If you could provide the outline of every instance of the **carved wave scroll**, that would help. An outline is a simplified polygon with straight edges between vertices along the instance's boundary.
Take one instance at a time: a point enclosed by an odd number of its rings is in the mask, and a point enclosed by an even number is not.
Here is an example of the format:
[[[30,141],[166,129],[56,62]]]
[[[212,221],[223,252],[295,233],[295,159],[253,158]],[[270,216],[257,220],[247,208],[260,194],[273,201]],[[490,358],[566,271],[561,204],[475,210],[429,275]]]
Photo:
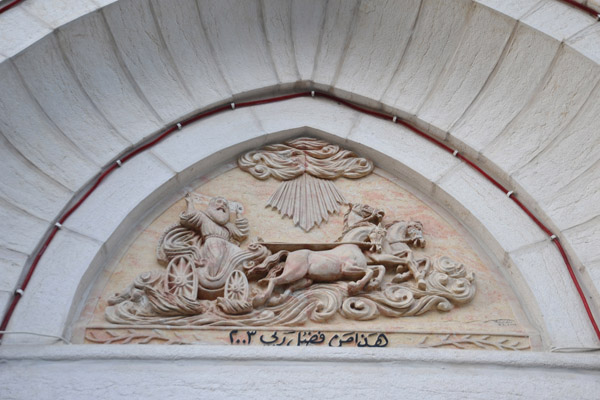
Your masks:
[[[373,164],[370,160],[359,157],[354,153],[322,140],[303,137],[280,144],[269,145],[259,150],[248,152],[239,158],[238,164],[241,169],[263,181],[271,177],[284,182],[268,200],[267,205],[277,210],[283,215],[292,219],[296,225],[307,231],[329,220],[327,215],[339,212],[340,205],[348,203],[332,181],[340,177],[356,179],[366,176],[372,172]]]
[[[442,256],[433,263],[434,270],[425,278],[427,290],[422,290],[413,285],[399,284],[387,286],[383,291],[367,293],[345,299],[340,311],[346,318],[360,320],[368,320],[377,318],[380,314],[389,317],[412,316],[423,314],[431,310],[448,311],[454,308],[454,304],[465,304],[472,300],[477,290],[473,283],[474,275],[466,271],[465,267],[446,256]]]
[[[109,322],[120,324],[191,326],[297,326],[309,321],[322,323],[329,320],[338,313],[347,319],[364,321],[374,319],[382,315],[388,317],[415,316],[434,310],[446,312],[454,308],[455,304],[465,304],[472,300],[476,292],[473,274],[468,272],[462,264],[456,263],[444,255],[433,262],[433,269],[426,278],[428,290],[420,290],[414,283],[386,284],[382,291],[368,292],[349,297],[348,282],[338,282],[326,284],[314,284],[305,290],[299,291],[278,305],[267,305],[257,309],[240,312],[236,310],[237,304],[223,301],[221,297],[216,302],[196,299],[178,298],[162,295],[147,284],[153,279],[149,275],[134,284],[146,294],[143,303],[133,300],[117,303],[106,309],[106,317]]]

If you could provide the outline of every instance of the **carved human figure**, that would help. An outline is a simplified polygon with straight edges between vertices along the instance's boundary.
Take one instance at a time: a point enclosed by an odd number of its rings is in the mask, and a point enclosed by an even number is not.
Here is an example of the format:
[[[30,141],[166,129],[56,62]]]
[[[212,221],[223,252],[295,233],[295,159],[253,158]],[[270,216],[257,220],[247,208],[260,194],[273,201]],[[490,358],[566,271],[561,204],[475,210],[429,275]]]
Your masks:
[[[185,198],[187,205],[186,211],[180,214],[180,224],[185,227],[191,229],[200,234],[202,241],[200,256],[200,267],[205,267],[209,275],[214,275],[219,272],[219,267],[231,252],[236,252],[240,250],[237,245],[247,238],[249,230],[248,221],[246,218],[236,218],[235,223],[230,223],[230,211],[228,201],[222,197],[215,197],[210,200],[208,207],[206,211],[196,210],[191,196],[188,194]]]
[[[248,219],[237,217],[234,223],[230,222],[230,211],[228,201],[222,197],[215,197],[210,200],[206,211],[196,210],[192,198],[189,193],[185,198],[187,205],[187,210],[180,214],[180,225],[192,230],[201,236],[200,250],[198,255],[197,272],[200,288],[213,289],[222,288],[225,280],[230,272],[229,267],[234,266],[233,259],[242,251],[237,245],[248,237],[249,230]]]

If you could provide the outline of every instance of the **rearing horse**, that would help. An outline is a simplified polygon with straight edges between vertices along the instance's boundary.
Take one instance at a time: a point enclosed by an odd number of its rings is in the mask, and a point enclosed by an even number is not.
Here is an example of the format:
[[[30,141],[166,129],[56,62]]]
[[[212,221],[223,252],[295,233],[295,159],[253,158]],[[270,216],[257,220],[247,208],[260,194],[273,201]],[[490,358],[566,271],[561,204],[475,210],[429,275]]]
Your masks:
[[[382,265],[396,268],[397,275],[393,278],[393,282],[403,282],[413,277],[417,282],[418,288],[424,291],[427,287],[425,277],[430,267],[429,258],[415,259],[411,247],[424,247],[426,243],[422,232],[423,228],[421,223],[417,221],[395,221],[381,228],[381,221],[384,215],[384,211],[367,205],[359,204],[352,204],[344,216],[344,231],[338,242],[368,242],[373,243],[368,254],[370,264]]]

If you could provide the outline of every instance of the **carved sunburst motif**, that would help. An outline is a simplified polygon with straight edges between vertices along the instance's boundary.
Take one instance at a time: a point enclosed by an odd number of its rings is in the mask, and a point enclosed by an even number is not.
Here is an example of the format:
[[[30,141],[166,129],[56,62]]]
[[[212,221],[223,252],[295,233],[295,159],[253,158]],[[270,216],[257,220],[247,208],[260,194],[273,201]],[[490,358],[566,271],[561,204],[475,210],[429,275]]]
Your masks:
[[[267,205],[277,210],[283,215],[292,219],[296,225],[307,231],[327,221],[330,214],[339,212],[340,205],[348,203],[332,181],[340,177],[355,179],[361,178],[371,173],[374,165],[370,160],[359,157],[354,153],[319,139],[303,137],[280,144],[269,145],[259,150],[249,152],[240,157],[238,164],[241,169],[262,180],[272,177],[283,182],[268,200]]]

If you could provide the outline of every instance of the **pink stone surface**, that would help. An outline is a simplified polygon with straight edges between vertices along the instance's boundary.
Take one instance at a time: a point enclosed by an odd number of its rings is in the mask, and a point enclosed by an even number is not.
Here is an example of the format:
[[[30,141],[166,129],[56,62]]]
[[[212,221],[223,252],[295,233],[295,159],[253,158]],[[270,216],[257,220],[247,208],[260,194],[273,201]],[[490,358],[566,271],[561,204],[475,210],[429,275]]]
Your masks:
[[[452,216],[420,195],[413,194],[399,183],[385,177],[385,173],[378,171],[360,180],[338,179],[334,183],[349,201],[369,205],[386,210],[385,222],[396,220],[421,220],[427,244],[425,248],[416,250],[416,255],[423,254],[433,259],[445,255],[463,264],[474,273],[477,292],[472,302],[458,306],[448,312],[431,311],[421,316],[393,318],[382,317],[369,321],[357,321],[344,319],[339,313],[325,323],[309,322],[295,329],[345,332],[350,331],[384,332],[404,336],[394,341],[399,345],[413,346],[427,334],[442,334],[453,333],[496,336],[511,335],[537,337],[538,333],[529,324],[517,298],[497,266],[486,255],[485,251]],[[294,226],[290,219],[281,217],[276,211],[265,207],[268,199],[280,183],[272,178],[262,182],[235,168],[199,185],[194,192],[209,196],[222,196],[245,205],[244,217],[248,218],[250,226],[250,239],[259,236],[267,242],[294,242],[309,243],[334,242],[342,232],[344,206],[338,215],[331,215],[328,222],[308,232]],[[95,283],[77,326],[80,332],[85,329],[127,328],[108,323],[103,317],[109,296],[121,291],[142,272],[163,269],[156,259],[156,247],[163,230],[179,221],[179,215],[185,208],[184,200],[180,199],[153,221],[148,221],[121,258],[108,266]],[[195,337],[211,343],[229,343],[229,336],[221,329],[200,326]],[[290,329],[282,327],[271,327],[275,329]],[[249,239],[242,246],[248,246]]]

